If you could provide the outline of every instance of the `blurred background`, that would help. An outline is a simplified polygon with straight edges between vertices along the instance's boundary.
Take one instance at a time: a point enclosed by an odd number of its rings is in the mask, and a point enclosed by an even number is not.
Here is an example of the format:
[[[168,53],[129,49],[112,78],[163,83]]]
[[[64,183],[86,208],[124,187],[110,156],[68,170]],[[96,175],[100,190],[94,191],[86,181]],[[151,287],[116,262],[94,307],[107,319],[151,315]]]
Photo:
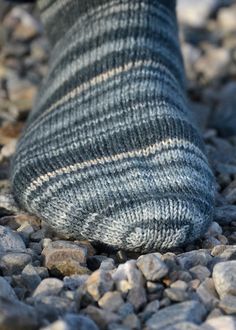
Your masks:
[[[206,149],[210,163],[217,179],[218,187],[217,203],[221,205],[225,203],[236,204],[236,1],[228,0],[178,0],[178,15],[180,28],[179,32],[186,70],[189,105],[197,119],[206,144]],[[24,126],[28,114],[32,107],[33,101],[39,85],[47,70],[47,65],[50,49],[36,10],[32,4],[14,6],[5,1],[0,0],[0,189],[9,189],[9,161],[14,152],[17,139]]]

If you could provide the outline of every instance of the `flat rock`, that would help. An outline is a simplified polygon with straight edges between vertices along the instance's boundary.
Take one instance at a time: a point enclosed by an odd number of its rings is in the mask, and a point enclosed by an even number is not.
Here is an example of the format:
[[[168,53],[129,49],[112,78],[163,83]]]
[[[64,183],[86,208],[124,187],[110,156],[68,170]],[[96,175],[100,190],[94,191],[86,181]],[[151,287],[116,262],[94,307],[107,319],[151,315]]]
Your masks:
[[[96,271],[91,275],[89,277],[85,283],[85,286],[88,293],[92,296],[94,300],[98,301],[101,297],[103,295],[107,292],[111,290],[114,284],[114,282],[109,272],[101,269],[100,269]]]
[[[148,254],[140,256],[137,260],[136,264],[143,274],[146,279],[146,280],[153,281],[157,281],[164,277],[168,272],[168,268],[166,264],[160,259],[159,254],[151,253],[152,254]]]
[[[16,330],[16,324],[17,326],[17,330],[34,330],[38,329],[39,325],[39,323],[38,318],[34,309],[34,308],[23,303],[18,301],[13,301],[8,299],[2,298],[0,298],[0,311],[1,309],[0,318],[0,329],[9,330]]]
[[[178,303],[167,307],[160,310],[153,315],[146,323],[147,329],[150,330],[156,330],[165,329],[169,326],[174,325],[181,322],[189,322],[197,324],[200,324],[204,318],[206,314],[206,309],[199,302],[195,301],[188,301],[186,302]]]
[[[0,252],[17,252],[15,251],[21,252],[25,252],[26,248],[26,247],[22,239],[18,234],[7,227],[0,226]]]
[[[166,296],[171,300],[177,302],[181,302],[189,299],[189,295],[185,290],[176,288],[167,288],[166,290],[165,288],[164,295]]]
[[[44,264],[50,271],[52,275],[59,276],[69,276],[75,274],[85,274],[90,272],[86,266],[86,258],[89,250],[85,247],[69,241],[55,241],[48,244],[48,245],[42,252],[45,258]]]
[[[59,294],[62,291],[63,287],[63,281],[60,280],[56,278],[47,278],[43,280],[42,280],[40,284],[38,285],[33,294],[33,297],[50,296],[55,296]]]
[[[232,261],[220,262],[214,266],[212,275],[216,290],[220,296],[221,298],[225,295],[229,294],[236,295],[236,261]]]

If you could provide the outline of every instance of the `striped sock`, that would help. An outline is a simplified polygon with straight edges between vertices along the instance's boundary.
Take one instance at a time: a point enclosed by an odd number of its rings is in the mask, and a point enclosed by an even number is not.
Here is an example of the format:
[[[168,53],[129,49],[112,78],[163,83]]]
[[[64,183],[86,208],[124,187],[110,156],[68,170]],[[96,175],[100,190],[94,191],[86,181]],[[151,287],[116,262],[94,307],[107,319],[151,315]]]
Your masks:
[[[20,139],[12,165],[11,176],[14,195],[21,207],[45,220],[60,232],[77,239],[83,237],[95,242],[100,242],[119,248],[143,252],[180,246],[196,239],[206,230],[212,218],[214,197],[214,180],[205,155],[203,143],[187,109],[184,86],[184,72],[179,45],[174,0],[60,0],[39,0],[41,15],[52,44],[52,50],[48,74],[43,83],[37,98],[35,106],[27,121],[26,128]]]

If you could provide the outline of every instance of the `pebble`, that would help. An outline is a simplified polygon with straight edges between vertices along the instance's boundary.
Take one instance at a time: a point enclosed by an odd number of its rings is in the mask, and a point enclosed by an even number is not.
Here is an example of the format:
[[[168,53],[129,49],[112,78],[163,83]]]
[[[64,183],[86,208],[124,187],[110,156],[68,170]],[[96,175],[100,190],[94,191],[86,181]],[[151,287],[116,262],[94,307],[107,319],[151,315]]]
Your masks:
[[[207,309],[210,310],[217,306],[219,301],[217,293],[215,289],[214,283],[212,279],[210,278],[206,278],[200,285],[197,289],[196,291],[201,300]]]
[[[0,226],[0,252],[25,252],[26,247],[21,237],[16,233],[9,228],[7,227]]]
[[[100,329],[105,330],[108,325],[109,324],[113,322],[118,322],[121,320],[120,316],[112,312],[109,312],[109,313],[105,310],[98,308],[94,306],[91,305],[86,308],[82,310],[83,314],[87,315],[88,316],[96,323],[99,328]]]
[[[219,263],[214,266],[212,276],[216,290],[221,298],[226,295],[229,294],[236,295],[236,260],[231,260],[233,261],[221,262]]]
[[[114,282],[109,272],[101,269],[100,269],[96,271],[91,275],[89,277],[85,283],[86,289],[88,293],[92,296],[95,301],[98,301],[105,293],[113,289]]]
[[[41,329],[42,330],[76,330],[74,329],[83,330],[99,330],[97,326],[92,320],[87,317],[83,315],[81,315],[69,314],[69,313],[64,316],[62,320],[59,320],[54,322],[48,326]]]
[[[207,237],[211,236],[216,237],[217,235],[221,235],[222,233],[222,229],[221,227],[217,222],[213,221],[208,229],[207,233],[204,235]]]
[[[30,292],[36,289],[36,287],[40,284],[41,280],[41,279],[34,267],[30,264],[27,264],[22,271],[22,279],[25,286]]]
[[[174,325],[180,322],[191,322],[196,324],[200,324],[203,320],[206,314],[205,308],[199,302],[195,301],[188,301],[179,303],[169,306],[158,311],[146,322],[147,330],[159,330],[167,328],[169,326]]]
[[[18,300],[18,299],[13,289],[6,279],[5,278],[0,276],[0,299],[5,298],[11,300]]]
[[[194,278],[199,279],[201,282],[207,278],[210,277],[211,273],[207,267],[201,265],[197,265],[197,266],[190,268],[190,270],[189,270],[191,274]]]
[[[47,278],[43,280],[42,280],[36,288],[34,292],[33,293],[33,297],[45,296],[58,295],[62,290],[64,285],[62,281],[56,278]]]
[[[21,272],[26,265],[32,262],[32,258],[30,254],[17,252],[11,252],[3,255],[0,260],[0,269],[3,275],[10,275],[17,274],[21,273]]]
[[[236,314],[236,296],[229,295],[225,295],[220,301],[219,303],[219,307],[227,314]]]
[[[193,267],[198,265],[207,266],[208,263],[212,260],[212,256],[211,256],[209,251],[205,249],[200,249],[202,250],[191,251],[183,253],[177,256],[177,259],[180,265],[184,268],[189,269]]]
[[[88,251],[84,246],[79,246],[79,245],[69,241],[55,241],[50,243],[49,243],[47,247],[43,249],[42,253],[45,258],[44,264],[49,270],[52,275],[57,276],[69,276],[75,274],[85,274],[90,272],[86,266],[86,258]]]
[[[39,321],[38,317],[34,308],[16,300],[14,301],[4,298],[0,298],[0,329],[9,330],[16,330],[16,324],[17,326],[17,330],[23,330],[30,329],[28,330],[38,329],[39,325]]]
[[[177,288],[166,288],[164,292],[165,296],[166,296],[171,300],[177,302],[182,302],[189,299],[189,295],[185,290]]]
[[[122,323],[125,327],[126,325],[128,329],[135,330],[140,330],[141,328],[141,323],[139,319],[135,313],[127,315],[123,320]]]
[[[148,254],[140,256],[137,260],[136,264],[143,274],[147,281],[157,281],[164,277],[168,272],[168,268],[164,262],[160,259],[159,254],[152,253],[154,254]]]
[[[235,317],[227,316],[223,316],[214,318],[211,319],[206,321],[203,325],[200,330],[236,330],[236,321]]]
[[[134,307],[136,311],[140,310],[147,302],[147,298],[145,290],[143,286],[136,286],[132,288],[131,288],[128,293],[127,297],[127,301],[131,303]]]
[[[105,309],[105,310],[114,312],[118,310],[124,303],[124,301],[120,292],[118,291],[113,291],[111,292],[107,292],[99,299],[98,304],[101,308]]]

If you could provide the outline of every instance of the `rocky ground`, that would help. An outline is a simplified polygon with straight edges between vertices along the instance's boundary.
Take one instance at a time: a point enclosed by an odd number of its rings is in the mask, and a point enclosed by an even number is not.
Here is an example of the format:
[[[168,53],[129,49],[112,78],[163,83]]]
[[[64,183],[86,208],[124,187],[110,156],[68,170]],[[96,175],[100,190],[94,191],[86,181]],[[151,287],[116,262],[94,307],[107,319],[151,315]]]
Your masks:
[[[56,330],[93,330],[97,329],[120,330],[138,329],[157,330],[236,330],[236,18],[236,1],[222,0],[180,0],[179,4],[180,34],[188,79],[188,89],[190,106],[200,125],[206,144],[207,153],[217,181],[216,208],[214,221],[205,237],[182,249],[163,254],[155,253],[140,256],[128,254],[123,251],[112,252],[98,251],[87,241],[67,241],[60,238],[44,223],[18,209],[11,196],[9,182],[9,161],[14,152],[17,139],[22,130],[40,81],[46,72],[49,48],[33,6],[18,6],[13,8],[1,1],[0,8],[0,226],[0,329],[9,330],[28,330],[33,329]]]

